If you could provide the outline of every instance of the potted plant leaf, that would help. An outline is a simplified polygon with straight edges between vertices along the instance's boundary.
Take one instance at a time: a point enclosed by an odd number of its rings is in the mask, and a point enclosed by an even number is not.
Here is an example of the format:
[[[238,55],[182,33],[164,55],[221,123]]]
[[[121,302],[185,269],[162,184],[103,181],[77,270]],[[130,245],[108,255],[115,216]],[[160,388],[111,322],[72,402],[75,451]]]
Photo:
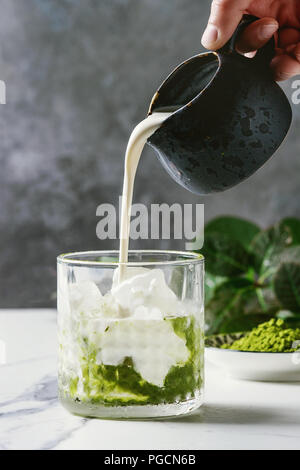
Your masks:
[[[206,313],[207,335],[248,331],[257,325],[274,317],[284,318],[290,325],[300,326],[300,220],[296,218],[286,218],[272,227],[263,230],[253,223],[236,217],[224,216],[210,221],[205,228],[205,240],[204,247],[201,251],[206,259]]]

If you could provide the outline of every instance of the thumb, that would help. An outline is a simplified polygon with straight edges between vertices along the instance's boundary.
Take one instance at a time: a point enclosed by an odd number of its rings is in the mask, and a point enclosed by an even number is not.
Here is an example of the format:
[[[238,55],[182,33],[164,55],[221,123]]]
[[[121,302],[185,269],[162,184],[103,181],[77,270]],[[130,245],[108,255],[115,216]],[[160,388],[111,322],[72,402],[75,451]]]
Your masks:
[[[239,23],[242,18],[244,12],[252,2],[252,0],[213,0],[211,8],[211,12],[207,27],[202,38],[202,43],[205,48],[215,50],[221,47],[230,39]]]
[[[237,50],[242,53],[246,53],[251,51],[255,51],[265,45],[272,37],[278,29],[279,25],[277,21],[272,18],[263,18],[253,23],[245,29],[238,39],[237,46]]]

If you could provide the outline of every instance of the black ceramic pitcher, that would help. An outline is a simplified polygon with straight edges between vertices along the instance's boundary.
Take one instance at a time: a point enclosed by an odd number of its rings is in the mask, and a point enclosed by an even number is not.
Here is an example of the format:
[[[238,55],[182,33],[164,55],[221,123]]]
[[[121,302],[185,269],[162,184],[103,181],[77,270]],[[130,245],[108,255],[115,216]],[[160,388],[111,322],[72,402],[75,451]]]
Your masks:
[[[174,180],[187,189],[198,194],[205,194],[222,191],[232,187],[246,179],[262,166],[274,153],[285,137],[291,124],[292,113],[290,105],[283,91],[271,76],[269,64],[274,54],[274,39],[258,51],[254,58],[248,58],[237,53],[235,47],[237,37],[245,27],[258,18],[245,16],[231,40],[221,49],[216,52],[205,53],[195,56],[178,66],[164,82],[155,94],[150,107],[149,114],[162,110],[177,109],[147,141],[158,153],[160,161]]]

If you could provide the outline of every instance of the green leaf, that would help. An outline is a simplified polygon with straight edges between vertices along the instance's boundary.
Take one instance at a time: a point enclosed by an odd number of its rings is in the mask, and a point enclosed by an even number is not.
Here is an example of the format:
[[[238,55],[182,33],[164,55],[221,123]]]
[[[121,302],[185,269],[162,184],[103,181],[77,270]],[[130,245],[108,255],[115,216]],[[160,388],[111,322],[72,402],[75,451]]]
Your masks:
[[[290,317],[285,320],[286,325],[290,328],[297,329],[295,328],[300,328],[300,315],[296,316]]]
[[[282,252],[291,245],[291,236],[290,229],[287,227],[279,224],[261,232],[255,236],[251,244],[250,249],[254,257],[254,264],[261,282],[264,282],[266,279],[270,278],[275,274]]]
[[[287,320],[291,318],[296,318],[300,320],[300,315],[296,315],[292,312],[289,310],[280,310],[276,313],[276,317],[285,321],[289,321]]]
[[[218,232],[226,235],[232,239],[237,241],[244,246],[243,247],[247,249],[253,239],[260,231],[259,227],[253,223],[241,218],[229,216],[223,216],[214,219],[205,225],[205,235],[214,232]]]
[[[208,334],[220,333],[224,331],[223,326],[230,318],[235,317],[235,318],[244,314],[244,309],[240,308],[245,301],[245,295],[246,293],[251,296],[255,290],[252,283],[249,280],[241,278],[237,278],[226,282],[217,287],[213,296],[206,306],[206,321],[209,329]],[[234,329],[231,331],[238,331],[238,329]]]
[[[271,285],[261,288],[257,287],[256,289],[256,293],[257,297],[260,307],[263,312],[268,312],[272,311],[275,314],[281,307],[281,305],[276,295],[272,286],[273,285]]]
[[[283,262],[279,268],[274,279],[274,289],[277,297],[282,304],[283,308],[296,312],[300,312],[300,263],[292,262]]]
[[[205,300],[206,304],[210,301],[214,294],[215,290],[218,286],[226,281],[226,278],[218,276],[214,276],[214,275],[206,271],[205,276]]]
[[[300,245],[295,245],[282,251],[279,256],[279,264],[283,262],[293,262],[300,263]]]
[[[292,238],[292,244],[295,245],[300,245],[300,219],[292,217],[290,217],[282,220],[280,224],[283,227],[287,227],[290,231],[291,236]]]
[[[229,318],[223,322],[222,329],[222,333],[227,333],[225,334],[236,332],[246,332],[250,331],[261,323],[263,323],[270,320],[273,316],[271,313],[254,313],[250,315],[244,315],[237,317]]]
[[[208,223],[205,229],[205,241],[203,253],[206,258],[206,316],[207,324],[210,333],[227,333],[248,330],[260,323],[274,317],[279,311],[284,309],[299,312],[297,317],[294,312],[287,320],[297,324],[300,320],[300,220],[295,218],[287,218],[269,229],[260,231],[258,227],[250,222],[233,217],[220,217]]]
[[[300,313],[295,313],[289,310],[280,310],[276,313],[276,317],[281,319],[285,321],[286,325],[290,328],[295,328],[293,329],[300,328]]]
[[[227,277],[237,276],[245,273],[248,271],[250,262],[250,255],[239,242],[221,233],[215,232],[209,232],[206,236],[204,246],[201,252],[206,259],[206,268],[208,272],[216,276]]]
[[[262,322],[267,321],[273,317],[280,308],[277,300],[269,288],[261,289],[257,289],[255,285],[249,280],[244,278],[236,278],[228,281],[217,287],[213,296],[206,306],[206,321],[208,329],[208,334],[241,332],[250,329]],[[265,304],[265,309],[262,308],[258,294],[258,290],[263,292]]]

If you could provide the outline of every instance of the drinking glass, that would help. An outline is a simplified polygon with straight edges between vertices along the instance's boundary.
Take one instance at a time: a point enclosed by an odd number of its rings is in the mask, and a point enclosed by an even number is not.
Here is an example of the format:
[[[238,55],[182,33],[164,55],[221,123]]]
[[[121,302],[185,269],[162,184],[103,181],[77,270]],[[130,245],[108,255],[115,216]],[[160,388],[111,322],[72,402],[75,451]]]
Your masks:
[[[57,260],[58,278],[59,384],[59,398],[64,407],[72,413],[88,417],[113,418],[150,418],[176,416],[192,412],[202,404],[204,379],[204,296],[203,292],[204,270],[204,256],[191,252],[157,251],[129,251],[128,263],[124,263],[124,275],[121,284],[118,279],[119,272],[118,251],[93,251],[60,255]]]

